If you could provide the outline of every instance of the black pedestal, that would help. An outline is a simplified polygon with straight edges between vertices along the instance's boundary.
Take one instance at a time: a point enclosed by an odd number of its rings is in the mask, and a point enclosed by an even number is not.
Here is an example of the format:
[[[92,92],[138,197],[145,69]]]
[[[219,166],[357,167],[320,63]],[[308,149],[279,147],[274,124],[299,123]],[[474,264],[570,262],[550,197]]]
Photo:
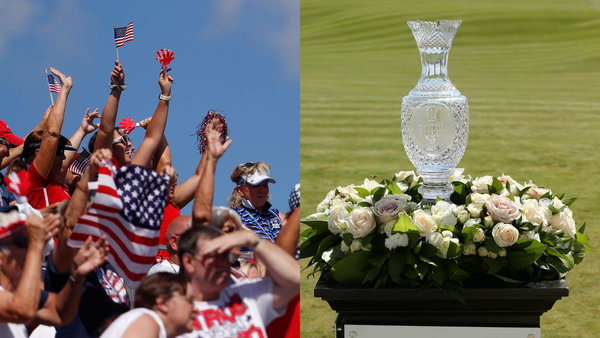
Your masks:
[[[465,301],[466,305],[438,289],[429,289],[419,294],[419,289],[367,289],[340,284],[333,281],[326,281],[321,278],[315,287],[314,295],[325,300],[338,315],[335,323],[336,333],[335,337],[344,337],[344,325],[436,326],[487,327],[539,327],[541,315],[552,308],[555,302],[569,294],[568,285],[565,279],[532,283],[518,286],[496,283],[478,283],[467,285],[461,295]]]

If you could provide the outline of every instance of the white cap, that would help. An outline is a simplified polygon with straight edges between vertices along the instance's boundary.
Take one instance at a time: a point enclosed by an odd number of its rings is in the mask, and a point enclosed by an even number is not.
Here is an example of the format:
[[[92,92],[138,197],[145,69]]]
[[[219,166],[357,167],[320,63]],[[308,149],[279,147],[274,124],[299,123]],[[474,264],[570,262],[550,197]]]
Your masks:
[[[251,185],[255,186],[266,180],[271,183],[276,183],[276,181],[265,173],[265,172],[260,171],[256,171],[256,172],[248,176],[244,177],[240,177],[238,184],[247,183]]]

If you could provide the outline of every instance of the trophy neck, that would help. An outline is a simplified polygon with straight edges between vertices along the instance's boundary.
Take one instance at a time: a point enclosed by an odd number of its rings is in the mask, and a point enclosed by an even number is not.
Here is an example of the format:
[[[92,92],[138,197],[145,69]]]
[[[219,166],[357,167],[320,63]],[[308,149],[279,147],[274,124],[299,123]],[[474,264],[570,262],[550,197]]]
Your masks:
[[[422,71],[421,77],[417,85],[409,94],[410,96],[433,97],[452,97],[461,95],[449,79],[447,67],[449,51],[451,47],[452,41],[461,22],[460,20],[455,21],[442,20],[434,22],[418,21],[409,21],[408,24],[412,31],[421,55]]]

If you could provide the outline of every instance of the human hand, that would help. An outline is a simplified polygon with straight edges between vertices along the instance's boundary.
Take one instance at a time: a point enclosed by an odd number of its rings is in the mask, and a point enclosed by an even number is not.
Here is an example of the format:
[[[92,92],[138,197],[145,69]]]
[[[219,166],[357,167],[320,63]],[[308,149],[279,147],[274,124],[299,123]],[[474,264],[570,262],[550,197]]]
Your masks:
[[[161,173],[160,171],[161,176],[168,175],[170,179],[169,184],[168,182],[168,187],[174,186],[177,182],[177,176],[175,168],[169,165],[167,165],[162,168]]]
[[[221,143],[220,140],[222,132],[223,124],[217,119],[213,119],[207,126],[205,132],[207,143],[208,154],[218,159],[222,156],[231,144],[232,140],[228,139],[225,143]]]
[[[146,130],[149,124],[152,119],[152,117],[149,117],[143,120],[138,123],[140,127],[141,127]]]
[[[77,252],[74,258],[71,273],[76,283],[80,283],[87,274],[91,273],[94,269],[103,265],[108,259],[109,245],[106,240],[106,235],[102,235],[92,246],[92,236],[88,236],[88,237],[83,245]]]
[[[58,227],[60,223],[59,216],[55,214],[49,215],[43,219],[38,216],[34,214],[30,214],[25,222],[25,226],[29,245],[31,246],[35,245],[39,247],[39,248],[43,248],[47,240],[55,236],[58,232]]]
[[[89,134],[93,132],[99,128],[99,123],[95,124],[94,123],[94,119],[102,117],[99,114],[99,110],[97,107],[90,115],[89,110],[89,108],[87,108],[80,126],[81,130],[83,131],[85,135]]]
[[[73,84],[71,76],[67,77],[59,71],[51,67],[49,67],[49,69],[52,73],[58,77],[61,83],[61,85],[62,89],[60,90],[65,89],[69,90],[72,88]]]
[[[98,173],[98,169],[103,161],[110,161],[112,156],[112,150],[108,148],[102,148],[100,149],[96,149],[90,158],[90,161],[84,173],[84,177],[93,178]]]
[[[212,239],[203,245],[200,251],[200,256],[202,257],[225,253],[237,247],[247,247],[252,248],[256,241],[257,234],[250,230],[243,230],[239,231],[234,231]]]
[[[121,86],[124,85],[125,81],[125,76],[123,68],[119,61],[115,61],[115,66],[110,75],[112,85],[113,84]]]
[[[158,83],[162,91],[162,95],[166,96],[170,96],[171,94],[171,83],[175,80],[167,73],[172,70],[170,69],[172,68],[167,68],[165,72],[161,67],[161,70]]]

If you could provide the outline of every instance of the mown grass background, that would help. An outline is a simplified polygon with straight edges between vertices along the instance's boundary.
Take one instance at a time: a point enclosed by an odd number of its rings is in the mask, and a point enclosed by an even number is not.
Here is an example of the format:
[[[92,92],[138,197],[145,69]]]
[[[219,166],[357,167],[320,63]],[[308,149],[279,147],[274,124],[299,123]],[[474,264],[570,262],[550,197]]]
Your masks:
[[[599,240],[600,169],[599,152],[600,111],[600,1],[495,1],[488,0],[456,1],[301,0],[301,172],[303,217],[315,212],[316,206],[330,189],[352,183],[359,184],[371,174],[378,175],[377,180],[388,178],[400,170],[414,170],[402,146],[400,115],[402,98],[417,84],[421,70],[419,52],[406,20],[463,19],[456,35],[449,57],[449,76],[457,88],[468,98],[470,109],[470,130],[467,150],[459,165],[474,177],[506,173],[519,181],[534,180],[537,184],[578,199],[572,207],[579,228],[585,219],[594,251],[568,275],[570,296],[557,302],[552,310],[542,316],[541,324],[543,337],[598,337],[600,330],[598,312],[600,301]],[[316,278],[305,278],[312,268],[302,272],[301,299],[301,331],[303,337],[333,337],[332,326],[336,315],[325,302],[312,296]]]

